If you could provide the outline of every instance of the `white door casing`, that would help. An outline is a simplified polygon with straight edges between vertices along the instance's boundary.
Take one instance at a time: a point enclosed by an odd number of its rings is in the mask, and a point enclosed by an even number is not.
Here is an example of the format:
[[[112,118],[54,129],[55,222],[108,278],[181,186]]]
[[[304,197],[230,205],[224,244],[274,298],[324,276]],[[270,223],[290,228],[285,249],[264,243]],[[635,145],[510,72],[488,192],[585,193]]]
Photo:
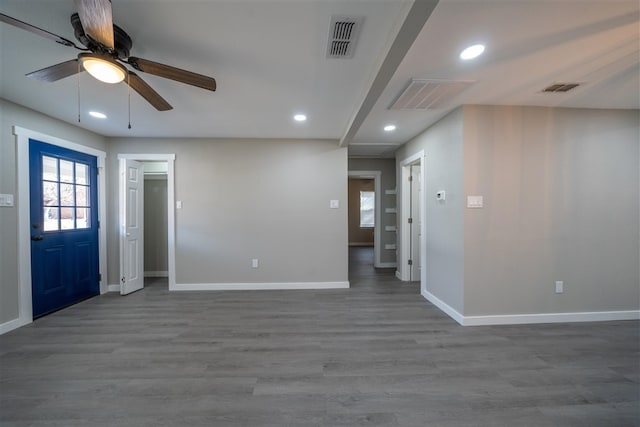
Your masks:
[[[121,188],[120,195],[120,266],[121,294],[125,295],[144,288],[144,267],[143,263],[144,257],[144,190],[143,171],[141,163],[130,159],[120,159],[120,184]]]

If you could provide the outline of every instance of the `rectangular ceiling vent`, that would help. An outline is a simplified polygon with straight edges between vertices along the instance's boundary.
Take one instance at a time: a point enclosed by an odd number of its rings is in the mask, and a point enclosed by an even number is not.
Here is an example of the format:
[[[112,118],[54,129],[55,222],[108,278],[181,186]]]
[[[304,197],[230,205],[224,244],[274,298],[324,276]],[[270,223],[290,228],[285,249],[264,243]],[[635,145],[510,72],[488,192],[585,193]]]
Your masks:
[[[364,17],[332,16],[331,20],[327,50],[327,58],[340,58],[347,59],[353,57],[355,48]]]
[[[581,85],[579,84],[581,83],[555,83],[543,89],[543,92],[548,93],[562,93],[567,92]]]
[[[411,79],[403,91],[399,94],[394,102],[390,105],[389,109],[394,110],[414,110],[435,109],[450,105],[453,98],[462,92],[474,83],[473,81],[457,81],[426,79]]]

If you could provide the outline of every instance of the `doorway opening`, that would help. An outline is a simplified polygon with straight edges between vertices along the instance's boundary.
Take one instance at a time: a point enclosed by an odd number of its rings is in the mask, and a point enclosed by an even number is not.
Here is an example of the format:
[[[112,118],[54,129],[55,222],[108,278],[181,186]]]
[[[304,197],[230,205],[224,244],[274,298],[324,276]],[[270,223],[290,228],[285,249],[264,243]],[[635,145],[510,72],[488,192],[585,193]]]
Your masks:
[[[377,268],[381,268],[381,232],[382,228],[381,217],[381,171],[348,171],[348,213],[349,221],[348,230],[350,247],[373,247],[373,265]]]
[[[145,286],[152,285],[168,288],[168,214],[167,210],[168,170],[168,163],[164,161],[144,161],[143,165],[144,189],[143,215],[144,229],[144,240],[143,273]]]
[[[399,266],[397,273],[399,279],[405,281],[421,281],[424,286],[424,269],[426,254],[426,240],[423,230],[425,222],[425,212],[423,192],[424,178],[424,169],[423,164],[424,154],[422,151],[408,158],[401,162],[401,198],[400,243]]]
[[[119,229],[120,233],[120,293],[124,295],[144,287],[145,276],[152,279],[157,278],[162,283],[168,282],[168,290],[174,290],[176,282],[175,273],[175,233],[174,154],[118,154],[120,179],[119,193],[120,207]]]

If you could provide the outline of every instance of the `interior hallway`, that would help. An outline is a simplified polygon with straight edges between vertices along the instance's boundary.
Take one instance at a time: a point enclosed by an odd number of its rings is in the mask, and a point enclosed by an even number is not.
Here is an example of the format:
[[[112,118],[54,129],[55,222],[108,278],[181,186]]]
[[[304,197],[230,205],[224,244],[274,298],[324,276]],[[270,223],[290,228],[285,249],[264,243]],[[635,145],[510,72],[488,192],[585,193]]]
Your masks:
[[[0,337],[0,425],[5,426],[321,426],[378,425],[393,426],[634,426],[640,425],[639,321],[484,327],[461,327],[419,296],[418,284],[396,281],[393,270],[374,270],[369,248],[350,249],[350,289],[309,291],[168,292],[166,284],[156,279],[142,291],[125,297],[115,294],[102,295],[40,319]]]

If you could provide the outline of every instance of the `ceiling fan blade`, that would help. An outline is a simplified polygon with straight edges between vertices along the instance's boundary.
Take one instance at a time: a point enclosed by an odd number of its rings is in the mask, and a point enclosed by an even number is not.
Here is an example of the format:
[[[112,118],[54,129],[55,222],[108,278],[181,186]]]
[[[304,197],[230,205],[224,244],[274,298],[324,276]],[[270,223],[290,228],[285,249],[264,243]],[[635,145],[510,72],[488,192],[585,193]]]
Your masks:
[[[65,46],[76,47],[74,48],[81,49],[71,41],[48,31],[32,25],[25,22],[1,13],[0,14],[0,21],[16,27],[30,32],[40,36],[54,41]]]
[[[111,0],[75,0],[75,4],[85,33],[93,39],[109,49],[114,49],[114,42],[112,12]]]
[[[167,111],[174,108],[152,88],[134,72],[129,72],[129,78],[124,80],[133,89],[138,93],[154,107],[159,111]]]
[[[25,75],[28,77],[47,82],[53,82],[78,73],[79,71],[83,71],[82,67],[79,68],[78,59],[73,59],[29,73]]]
[[[216,82],[214,78],[195,73],[167,65],[140,58],[133,57],[129,57],[127,62],[135,68],[140,71],[161,77],[213,91],[216,91]]]

